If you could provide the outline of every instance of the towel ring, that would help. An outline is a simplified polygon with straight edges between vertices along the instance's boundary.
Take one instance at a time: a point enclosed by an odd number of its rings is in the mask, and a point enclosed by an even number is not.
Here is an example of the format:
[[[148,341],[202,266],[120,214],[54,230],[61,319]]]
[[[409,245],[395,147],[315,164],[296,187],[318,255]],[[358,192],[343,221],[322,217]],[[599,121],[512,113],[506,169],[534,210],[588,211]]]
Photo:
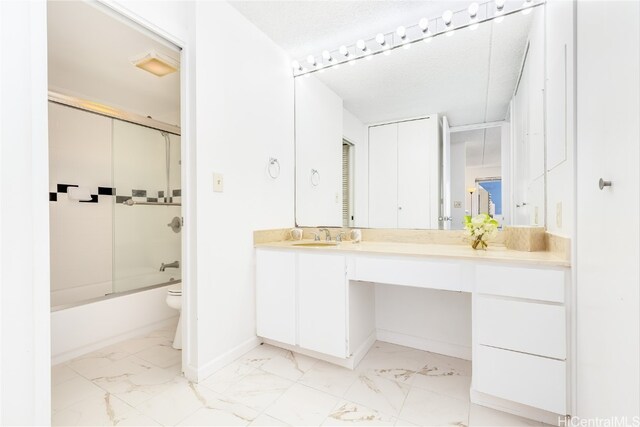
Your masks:
[[[318,186],[320,182],[320,175],[318,170],[316,169],[311,169],[311,171],[310,180],[313,187]]]
[[[268,172],[269,176],[273,179],[277,179],[279,177],[280,173],[280,165],[278,159],[276,158],[271,157],[270,159],[269,157]]]

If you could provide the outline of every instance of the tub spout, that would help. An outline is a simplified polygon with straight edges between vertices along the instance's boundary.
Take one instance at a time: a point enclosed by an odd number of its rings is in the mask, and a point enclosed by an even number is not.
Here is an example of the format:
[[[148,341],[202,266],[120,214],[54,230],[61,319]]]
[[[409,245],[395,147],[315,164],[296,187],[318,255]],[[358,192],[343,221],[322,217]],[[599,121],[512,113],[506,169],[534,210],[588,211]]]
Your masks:
[[[161,263],[161,266],[159,270],[160,272],[164,272],[166,268],[179,268],[180,266],[179,260],[178,262],[177,260],[175,261],[170,263],[164,264],[166,263]]]

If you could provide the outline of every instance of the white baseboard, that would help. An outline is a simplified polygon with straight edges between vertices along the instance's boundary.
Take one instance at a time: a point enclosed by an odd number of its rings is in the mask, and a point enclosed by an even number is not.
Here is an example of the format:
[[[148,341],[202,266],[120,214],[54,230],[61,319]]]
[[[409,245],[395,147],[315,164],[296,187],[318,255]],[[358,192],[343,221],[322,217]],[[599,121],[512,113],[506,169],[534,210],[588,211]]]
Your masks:
[[[305,349],[294,345],[287,344],[272,340],[268,339],[264,339],[264,343],[268,344],[311,357],[321,360],[343,367],[350,369],[354,369],[355,365],[354,361],[354,357],[350,357],[346,359],[328,355],[314,351]]]
[[[392,331],[377,329],[376,334],[378,340],[430,352],[467,360],[472,360],[472,351],[471,346],[466,346],[431,340],[425,338],[408,335]]]
[[[565,416],[529,406],[482,393],[472,389],[470,391],[470,399],[472,403],[515,415],[525,418],[537,421],[556,426],[561,424],[561,420],[565,420]],[[569,425],[565,423],[564,425]]]
[[[261,341],[258,337],[254,336],[205,364],[196,370],[190,367],[185,367],[184,371],[186,376],[193,381],[199,382],[205,379],[209,376],[237,359],[252,349],[259,345]]]
[[[52,357],[52,366],[68,361],[75,358],[126,340],[143,336],[159,329],[175,324],[178,316],[163,320],[131,330],[104,340],[87,345],[56,355]]]
[[[377,339],[376,333],[374,330],[370,335],[352,355],[353,364],[355,368],[365,356],[372,346],[373,346]]]

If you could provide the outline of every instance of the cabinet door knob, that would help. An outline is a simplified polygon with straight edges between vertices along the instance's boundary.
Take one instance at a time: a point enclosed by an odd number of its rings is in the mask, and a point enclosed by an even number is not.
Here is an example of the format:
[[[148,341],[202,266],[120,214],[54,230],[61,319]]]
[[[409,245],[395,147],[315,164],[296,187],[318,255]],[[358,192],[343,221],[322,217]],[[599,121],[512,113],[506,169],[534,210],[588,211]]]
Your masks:
[[[610,187],[612,186],[612,182],[610,181],[606,181],[602,179],[604,178],[600,178],[599,181],[599,186],[600,190],[602,190],[606,187]]]
[[[398,210],[402,210],[402,207],[400,206],[399,205]]]

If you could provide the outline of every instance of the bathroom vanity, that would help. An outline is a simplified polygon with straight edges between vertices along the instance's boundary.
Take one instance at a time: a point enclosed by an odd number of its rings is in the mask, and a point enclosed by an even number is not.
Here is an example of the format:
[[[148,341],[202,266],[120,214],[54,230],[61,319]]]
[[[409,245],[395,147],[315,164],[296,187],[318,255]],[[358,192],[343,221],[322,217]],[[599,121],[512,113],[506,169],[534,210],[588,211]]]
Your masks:
[[[472,300],[472,384],[470,392],[472,402],[511,411],[532,418],[551,420],[568,413],[570,382],[570,267],[568,261],[552,252],[520,252],[494,246],[487,251],[475,251],[464,245],[377,242],[365,241],[358,243],[346,242],[333,246],[306,246],[306,242],[282,241],[256,244],[256,285],[257,335],[271,343],[354,369],[376,340],[375,311],[373,287],[378,284],[470,293]]]

